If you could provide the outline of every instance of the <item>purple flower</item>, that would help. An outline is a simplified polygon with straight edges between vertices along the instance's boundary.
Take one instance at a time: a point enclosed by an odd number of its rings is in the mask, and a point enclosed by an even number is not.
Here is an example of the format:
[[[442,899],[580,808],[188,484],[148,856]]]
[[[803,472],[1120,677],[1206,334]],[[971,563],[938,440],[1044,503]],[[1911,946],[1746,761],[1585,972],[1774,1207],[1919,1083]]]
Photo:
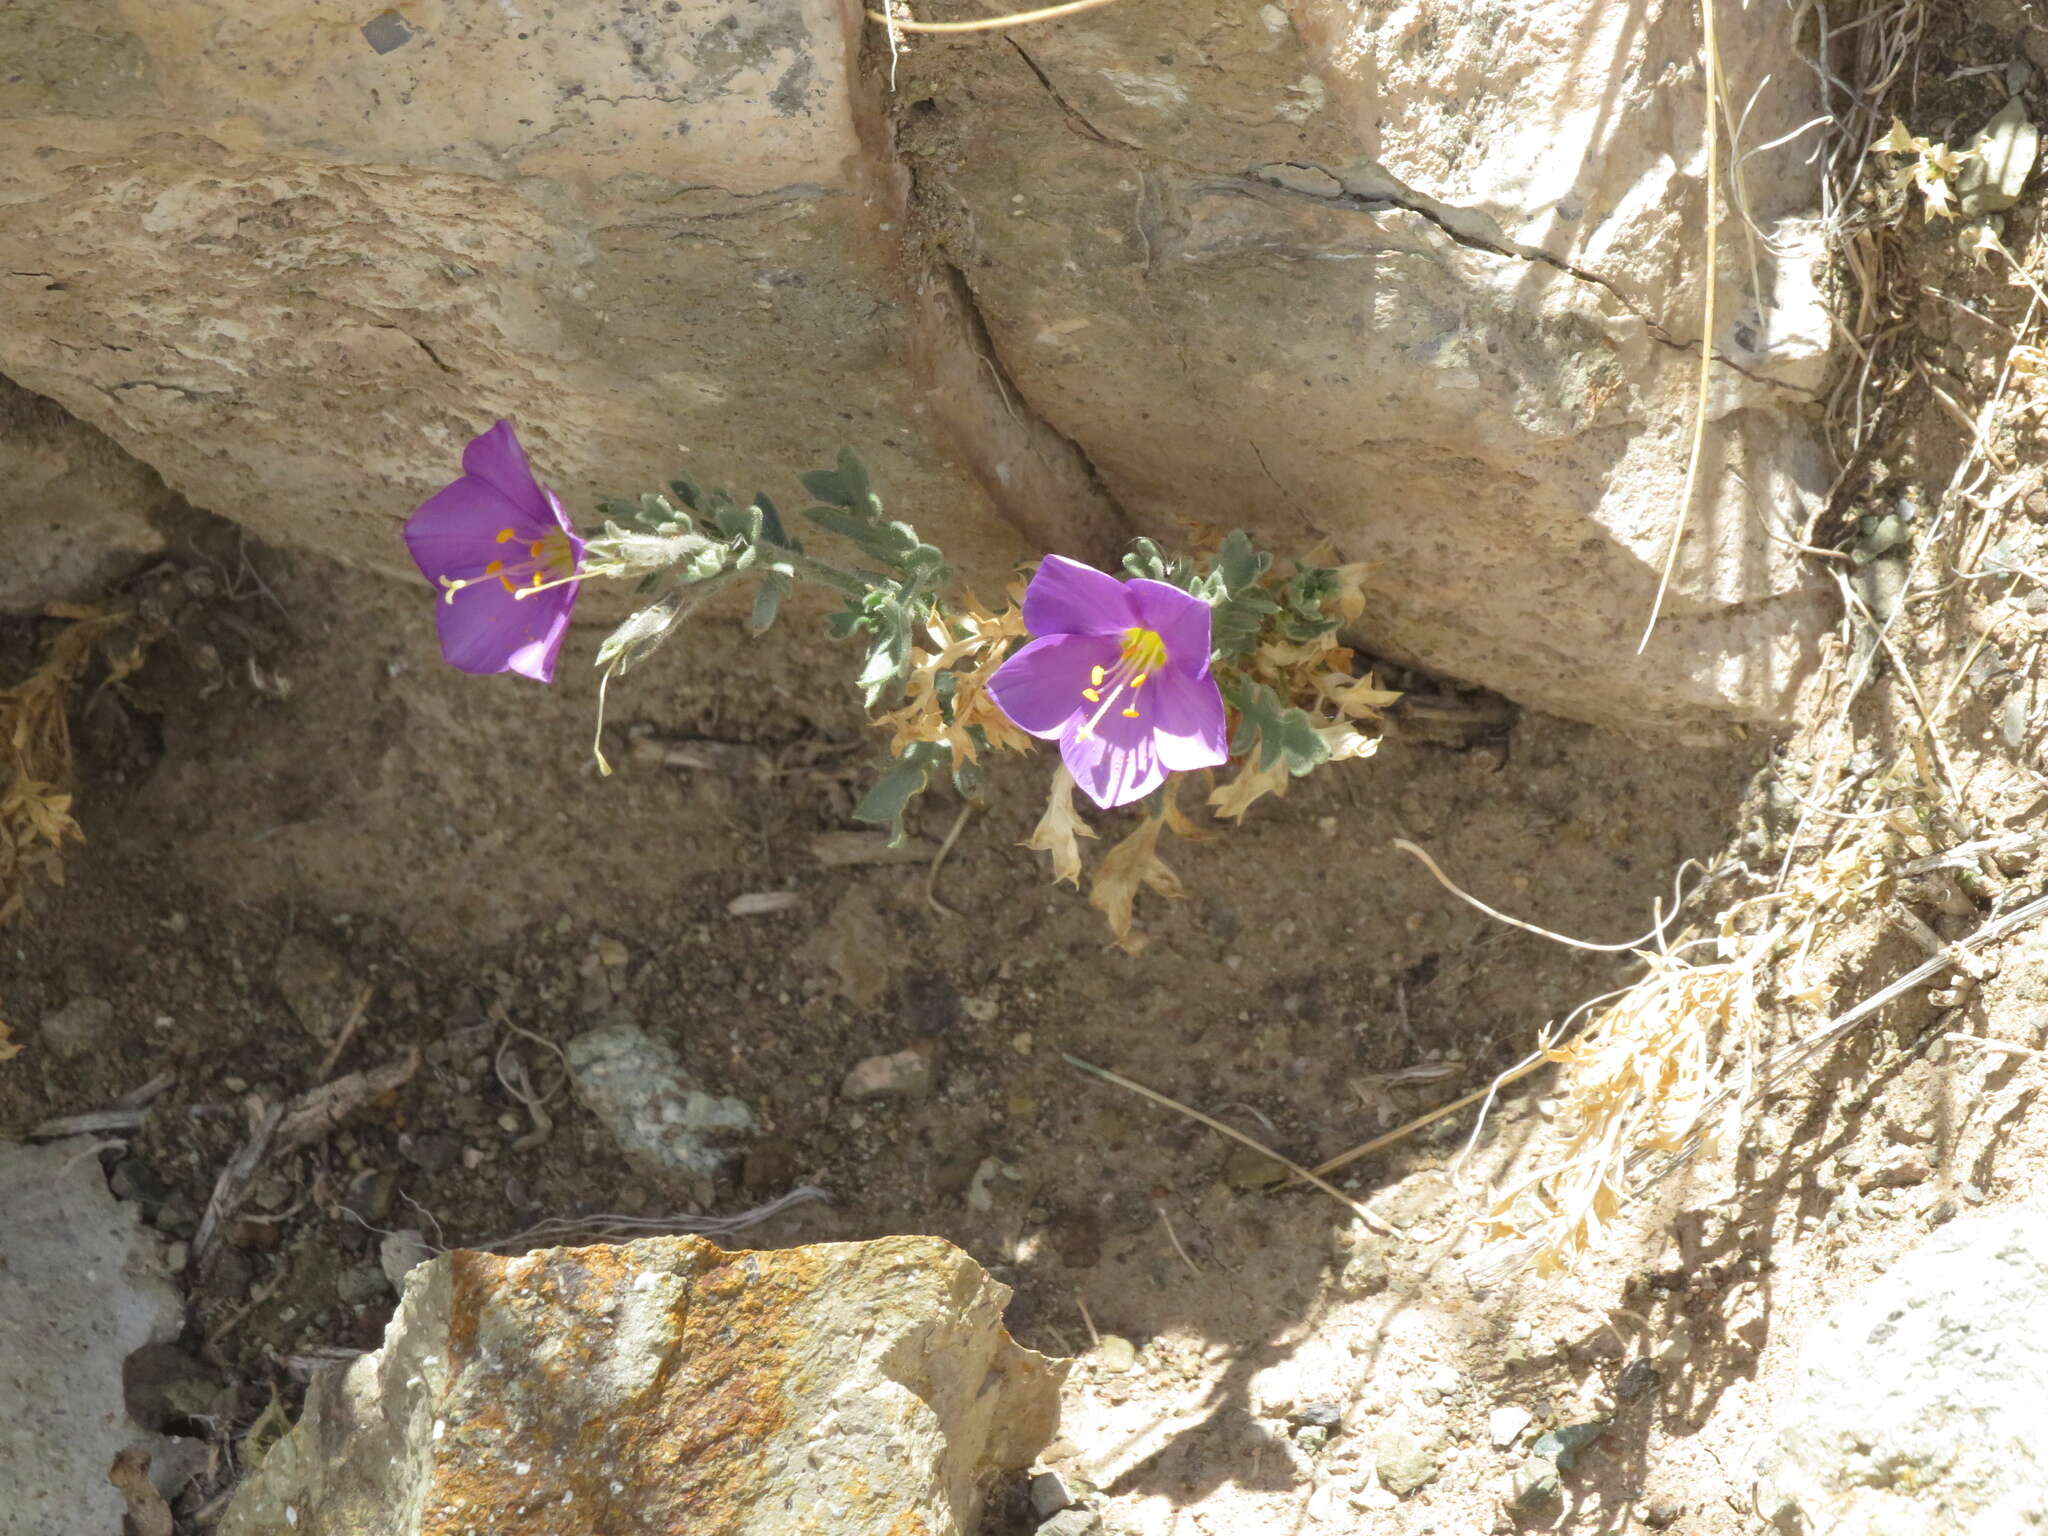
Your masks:
[[[1035,737],[1059,739],[1063,760],[1082,790],[1104,810],[1143,798],[1165,780],[1166,774],[1222,765],[1227,759],[1225,711],[1217,684],[1210,675],[1211,615],[1208,605],[1168,584],[1143,578],[1123,581],[1064,557],[1049,555],[1041,562],[1025,593],[1021,613],[1034,638],[998,669],[988,683],[989,694],[1011,722]]]
[[[502,420],[465,446],[462,477],[421,504],[405,525],[404,538],[420,571],[443,592],[436,616],[444,659],[459,670],[480,675],[508,671],[549,683],[576,599],[583,546],[554,492],[536,482],[510,421]]]

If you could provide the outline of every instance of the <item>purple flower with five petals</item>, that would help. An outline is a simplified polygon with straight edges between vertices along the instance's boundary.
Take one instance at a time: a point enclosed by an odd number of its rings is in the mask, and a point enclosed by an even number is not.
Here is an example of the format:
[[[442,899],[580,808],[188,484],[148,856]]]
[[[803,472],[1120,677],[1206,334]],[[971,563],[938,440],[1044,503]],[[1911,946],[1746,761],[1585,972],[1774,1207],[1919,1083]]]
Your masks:
[[[462,477],[423,502],[404,526],[404,538],[419,569],[441,592],[436,621],[444,659],[459,670],[480,675],[508,671],[549,683],[576,599],[583,546],[555,493],[536,481],[510,421],[501,420],[465,446]]]
[[[1207,604],[1170,585],[1142,578],[1123,581],[1064,557],[1050,554],[1041,562],[1025,593],[1021,612],[1032,640],[1004,663],[989,680],[988,693],[1011,722],[1035,737],[1059,740],[1063,760],[1076,782],[1097,806],[1108,809],[1143,798],[1172,773],[1217,766],[1227,761],[1226,720],[1219,688],[1210,674],[1211,613]]]

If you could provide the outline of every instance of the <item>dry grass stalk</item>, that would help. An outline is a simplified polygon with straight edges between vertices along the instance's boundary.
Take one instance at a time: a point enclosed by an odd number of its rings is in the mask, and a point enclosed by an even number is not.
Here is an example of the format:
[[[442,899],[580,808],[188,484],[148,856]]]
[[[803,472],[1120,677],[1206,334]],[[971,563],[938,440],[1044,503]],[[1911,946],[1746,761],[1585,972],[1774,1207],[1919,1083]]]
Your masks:
[[[1532,1165],[1495,1191],[1488,1214],[1489,1235],[1502,1251],[1552,1273],[1597,1244],[1633,1192],[1632,1171],[1654,1154],[1688,1152],[1730,1134],[1768,1076],[1762,1069],[1770,1011],[1815,1003],[1824,989],[1803,973],[1817,943],[1888,897],[1897,834],[1884,823],[1865,823],[1775,892],[1729,905],[1714,918],[1712,934],[1640,952],[1648,972],[1602,1008],[1579,1034],[1542,1052],[1561,1068],[1557,1094],[1545,1104],[1548,1123],[1532,1151]]]

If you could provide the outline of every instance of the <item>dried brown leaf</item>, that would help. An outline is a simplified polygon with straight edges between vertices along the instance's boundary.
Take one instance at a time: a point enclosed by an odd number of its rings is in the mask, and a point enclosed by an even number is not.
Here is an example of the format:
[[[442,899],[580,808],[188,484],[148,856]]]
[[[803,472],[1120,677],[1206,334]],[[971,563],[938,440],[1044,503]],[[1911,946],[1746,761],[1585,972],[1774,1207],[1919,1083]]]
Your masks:
[[[1185,892],[1179,877],[1157,854],[1157,842],[1166,825],[1163,818],[1147,817],[1135,831],[1115,845],[1104,857],[1095,872],[1089,903],[1103,912],[1118,946],[1133,955],[1145,944],[1143,936],[1132,933],[1133,906],[1141,886],[1167,899],[1179,899]]]
[[[1097,834],[1075,809],[1073,801],[1075,782],[1063,762],[1055,772],[1050,785],[1046,809],[1032,835],[1022,846],[1051,855],[1055,882],[1066,881],[1079,888],[1083,866],[1078,847],[1078,838],[1096,838]]]
[[[1272,764],[1262,769],[1249,759],[1243,764],[1237,777],[1212,791],[1207,802],[1218,819],[1241,819],[1252,804],[1267,794],[1284,796],[1291,781],[1284,760],[1276,758]]]

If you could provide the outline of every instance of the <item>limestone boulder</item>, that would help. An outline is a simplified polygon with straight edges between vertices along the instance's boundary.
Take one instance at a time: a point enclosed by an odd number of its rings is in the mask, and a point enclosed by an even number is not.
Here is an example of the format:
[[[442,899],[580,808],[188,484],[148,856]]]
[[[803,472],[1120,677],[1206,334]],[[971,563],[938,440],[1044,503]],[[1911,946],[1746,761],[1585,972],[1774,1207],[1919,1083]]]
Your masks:
[[[140,1440],[157,1455],[170,1455],[170,1442],[147,1437],[130,1419],[124,1397],[123,1364],[136,1350],[177,1337],[183,1312],[154,1235],[141,1227],[139,1208],[114,1200],[90,1139],[39,1146],[0,1144],[0,1404],[0,1536],[102,1536],[121,1529],[126,1502],[108,1478],[117,1457]]]
[[[772,490],[850,441],[886,491],[987,592],[1016,561],[1052,548],[1107,563],[1135,532],[1178,536],[1242,524],[1288,553],[1324,542],[1375,567],[1366,638],[1383,650],[1577,717],[1663,733],[1785,717],[1826,608],[1786,542],[1826,485],[1812,402],[1827,362],[1804,139],[1749,155],[1819,113],[1781,7],[1733,8],[1720,39],[1731,98],[1744,105],[1740,209],[1723,222],[1709,436],[1661,630],[1635,651],[1680,514],[1703,295],[1704,105],[1694,7],[1578,0],[1153,0],[1017,32],[889,45],[853,0],[569,0],[548,8],[431,1],[325,21],[288,0],[22,0],[1,19],[0,371],[106,432],[195,502],[276,538],[403,574],[397,525],[451,471],[463,439],[502,413],[518,418],[540,469],[571,501],[656,484],[673,468]]]
[[[626,1531],[764,1535],[821,1531],[973,1532],[985,1482],[1025,1467],[1054,1434],[1062,1367],[1012,1343],[1000,1324],[1008,1292],[951,1244],[924,1236],[731,1254],[693,1236],[504,1257],[456,1251],[413,1269],[382,1349],[314,1380],[302,1419],[239,1490],[220,1528],[224,1536],[333,1536],[364,1531],[433,1536],[488,1530],[495,1536],[604,1536]]]
[[[962,277],[1023,399],[1080,446],[1112,495],[1144,527],[1248,525],[1286,547],[1332,540],[1346,558],[1376,562],[1366,628],[1377,646],[1565,714],[1632,728],[1779,715],[1810,665],[1822,607],[1786,541],[1828,485],[1812,412],[1829,333],[1814,287],[1819,248],[1799,220],[1815,196],[1795,145],[1747,161],[1742,196],[1765,238],[1751,243],[1731,216],[1723,232],[1709,435],[1665,618],[1645,655],[1636,654],[1681,502],[1697,377],[1705,221],[1704,110],[1693,7],[1597,0],[1297,0],[1291,7],[1160,3],[1103,10],[1089,25],[1018,32],[999,47],[958,44],[925,51],[901,90],[925,100],[899,133],[920,233]],[[1754,147],[1819,110],[1788,69],[1787,14],[1754,6],[1730,16],[1723,61],[1741,99],[1771,74],[1746,130]]]
[[[1909,1530],[1927,1536],[1999,1536],[2048,1530],[2048,1350],[2037,1323],[2048,1302],[2048,1207],[2036,1205],[1960,1218],[1944,1226],[1880,1277],[1846,1296],[1817,1321],[1800,1348],[1798,1376],[1774,1405],[1779,1451],[1768,1471],[1766,1509],[1784,1529],[1808,1529],[1834,1536],[1885,1536]]]

